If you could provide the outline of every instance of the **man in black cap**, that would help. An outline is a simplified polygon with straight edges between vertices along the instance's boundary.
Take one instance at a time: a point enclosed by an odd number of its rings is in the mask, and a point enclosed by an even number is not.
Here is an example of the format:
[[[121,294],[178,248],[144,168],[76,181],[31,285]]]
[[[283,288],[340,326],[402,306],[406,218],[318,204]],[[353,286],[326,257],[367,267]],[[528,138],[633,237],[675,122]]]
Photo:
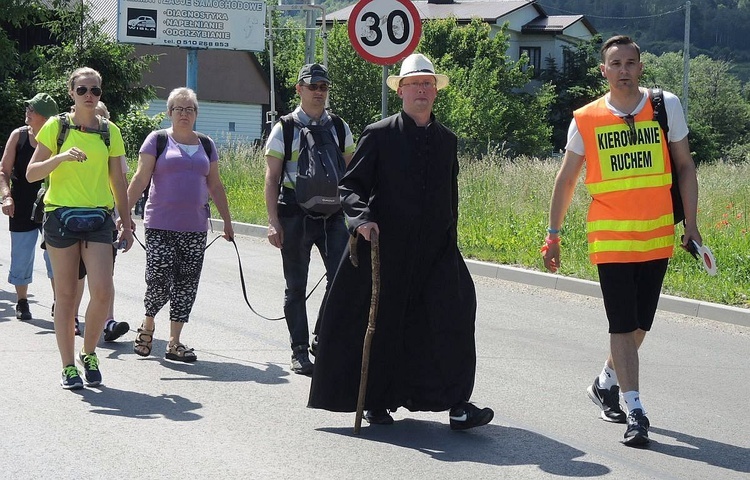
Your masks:
[[[284,309],[292,349],[291,366],[292,372],[309,376],[314,368],[308,356],[309,332],[306,305],[306,289],[311,250],[313,245],[318,248],[325,264],[327,279],[327,291],[347,243],[348,235],[341,209],[331,215],[316,215],[302,209],[297,201],[296,188],[302,128],[312,125],[326,126],[321,134],[330,135],[343,154],[344,161],[348,165],[354,151],[354,142],[349,126],[340,118],[328,113],[326,109],[328,93],[331,83],[326,66],[315,63],[305,65],[301,68],[295,89],[300,98],[300,105],[290,114],[275,125],[270,134],[265,147],[267,166],[265,176],[265,198],[269,222],[268,239],[270,243],[281,250],[284,275],[286,283]]]
[[[0,192],[2,196],[2,212],[9,217],[9,229],[11,233],[11,262],[8,280],[15,288],[17,296],[16,318],[22,320],[31,320],[32,316],[27,298],[28,286],[32,281],[36,245],[41,226],[32,219],[32,209],[43,181],[29,183],[26,178],[26,169],[37,144],[35,135],[44,124],[48,118],[58,113],[58,108],[54,99],[46,93],[40,93],[25,102],[25,126],[13,130],[7,141],[0,165]],[[45,250],[44,256],[47,268],[48,278],[52,278],[51,264]]]

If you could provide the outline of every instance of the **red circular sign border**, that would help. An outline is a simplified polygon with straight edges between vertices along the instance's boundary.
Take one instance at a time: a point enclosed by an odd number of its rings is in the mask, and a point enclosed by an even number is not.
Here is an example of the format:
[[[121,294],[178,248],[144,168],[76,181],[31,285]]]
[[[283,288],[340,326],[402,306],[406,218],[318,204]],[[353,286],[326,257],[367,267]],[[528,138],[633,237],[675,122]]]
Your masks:
[[[413,52],[416,48],[421,38],[422,29],[421,18],[418,11],[414,5],[410,0],[395,0],[401,3],[412,16],[411,20],[419,19],[414,24],[414,34],[412,40],[401,53],[390,57],[378,57],[366,51],[357,40],[356,25],[357,18],[364,7],[377,0],[360,0],[354,7],[348,19],[348,31],[350,42],[357,53],[368,62],[380,65],[393,65]]]

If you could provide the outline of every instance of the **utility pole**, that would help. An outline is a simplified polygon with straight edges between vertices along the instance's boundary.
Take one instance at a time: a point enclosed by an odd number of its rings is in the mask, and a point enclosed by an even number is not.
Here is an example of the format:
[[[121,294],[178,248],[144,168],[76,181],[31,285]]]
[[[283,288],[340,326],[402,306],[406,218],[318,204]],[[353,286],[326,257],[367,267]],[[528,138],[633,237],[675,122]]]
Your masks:
[[[689,79],[689,72],[690,68],[689,64],[690,58],[689,50],[690,44],[690,10],[691,2],[688,0],[685,5],[685,25],[684,36],[683,59],[683,94],[682,103],[684,114],[686,121],[688,116],[688,101]]]
[[[306,10],[305,49],[305,63],[310,64],[315,62],[315,42],[316,32],[315,23],[317,12],[311,8]],[[315,0],[307,0],[310,6],[315,6]]]

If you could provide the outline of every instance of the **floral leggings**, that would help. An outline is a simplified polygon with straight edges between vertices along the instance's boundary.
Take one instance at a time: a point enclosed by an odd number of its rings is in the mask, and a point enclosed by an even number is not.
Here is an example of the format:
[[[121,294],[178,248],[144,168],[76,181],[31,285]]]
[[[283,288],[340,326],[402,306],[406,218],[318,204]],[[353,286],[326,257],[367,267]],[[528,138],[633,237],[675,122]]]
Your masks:
[[[169,300],[170,303],[170,321],[187,322],[196,298],[204,257],[204,251],[206,246],[207,232],[181,232],[146,228],[145,232],[146,246],[146,271],[145,278],[147,287],[144,302],[146,316],[154,317]]]

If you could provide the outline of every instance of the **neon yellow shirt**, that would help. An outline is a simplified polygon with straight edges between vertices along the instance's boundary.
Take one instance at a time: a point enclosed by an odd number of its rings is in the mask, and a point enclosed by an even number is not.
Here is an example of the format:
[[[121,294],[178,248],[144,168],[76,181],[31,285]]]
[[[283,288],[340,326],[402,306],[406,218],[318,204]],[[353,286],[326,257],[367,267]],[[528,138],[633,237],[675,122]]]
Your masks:
[[[74,207],[105,207],[110,209],[114,208],[114,199],[110,188],[108,163],[110,157],[118,157],[126,153],[120,129],[113,123],[109,121],[110,144],[109,151],[99,133],[83,132],[71,128],[60,150],[65,151],[75,146],[86,154],[87,160],[82,162],[64,161],[50,173],[49,186],[44,198],[46,212],[63,206]],[[49,118],[36,136],[36,140],[51,150],[53,155],[58,154],[57,139],[61,128],[59,116],[54,116]]]

